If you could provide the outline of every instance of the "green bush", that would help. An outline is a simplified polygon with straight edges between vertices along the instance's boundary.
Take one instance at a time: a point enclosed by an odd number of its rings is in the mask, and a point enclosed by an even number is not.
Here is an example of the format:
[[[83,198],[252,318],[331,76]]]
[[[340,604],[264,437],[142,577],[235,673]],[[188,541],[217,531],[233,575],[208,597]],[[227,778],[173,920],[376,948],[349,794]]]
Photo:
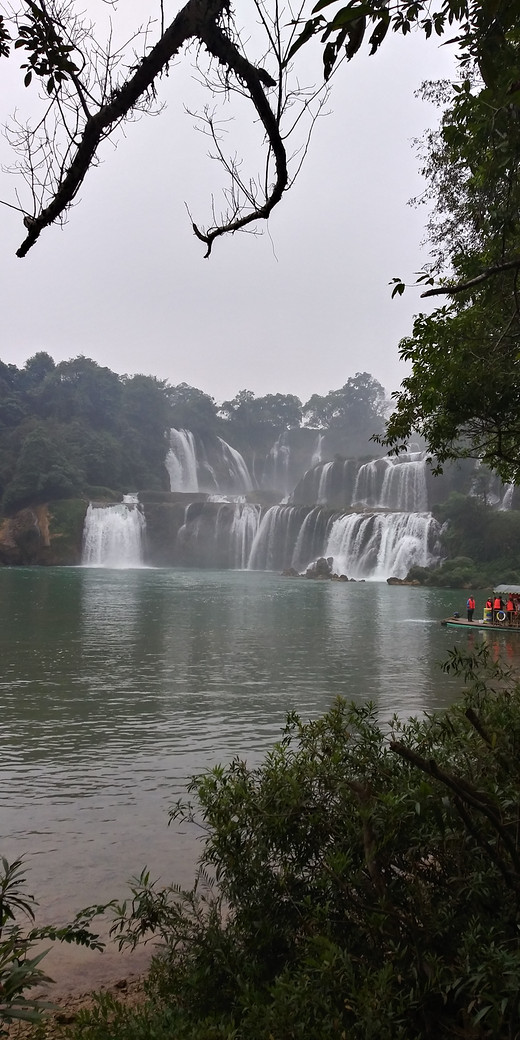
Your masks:
[[[20,917],[34,923],[37,904],[33,896],[26,891],[26,879],[22,859],[9,863],[4,857],[0,857],[0,1036],[6,1035],[6,1026],[17,1021],[41,1023],[43,1011],[53,1005],[32,997],[29,991],[51,981],[40,967],[47,951],[36,952],[44,940],[72,943],[100,950],[105,946],[88,928],[94,917],[106,908],[93,906],[79,913],[71,924],[58,928],[51,926],[22,928]]]
[[[149,932],[160,938],[164,949],[154,960],[148,983],[148,1005],[137,1016],[101,1006],[81,1023],[82,1040],[143,1040],[147,1038],[265,1040],[423,1040],[428,1037],[509,1038],[519,1034],[520,920],[520,849],[518,823],[520,786],[520,683],[490,664],[483,646],[470,658],[453,651],[446,668],[464,676],[469,686],[461,704],[438,716],[379,724],[374,709],[337,702],[323,718],[305,724],[291,714],[282,738],[257,769],[237,759],[192,781],[197,806],[177,805],[173,819],[196,822],[208,830],[194,892],[155,889],[145,874],[134,886],[132,903],[120,907],[114,928],[123,944],[133,945]]]

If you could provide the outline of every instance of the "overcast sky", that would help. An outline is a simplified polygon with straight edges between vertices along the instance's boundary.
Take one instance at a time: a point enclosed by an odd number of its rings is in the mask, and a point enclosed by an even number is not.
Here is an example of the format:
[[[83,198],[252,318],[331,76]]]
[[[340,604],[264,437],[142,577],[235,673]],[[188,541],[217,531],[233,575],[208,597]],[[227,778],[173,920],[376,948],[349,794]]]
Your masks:
[[[33,353],[45,349],[57,362],[83,354],[119,373],[144,373],[197,386],[220,402],[247,387],[257,395],[292,392],[302,399],[337,388],[358,371],[370,371],[389,392],[397,388],[407,369],[398,360],[398,340],[410,331],[412,315],[425,306],[415,289],[392,301],[388,283],[395,274],[411,281],[428,254],[420,247],[426,213],[406,204],[422,187],[412,140],[437,121],[438,112],[413,96],[421,81],[451,75],[452,57],[438,42],[393,38],[374,58],[358,57],[339,71],[327,109],[332,112],[316,124],[307,159],[298,180],[273,213],[264,236],[237,235],[216,241],[210,260],[203,259],[204,247],[192,234],[185,203],[200,224],[211,221],[211,196],[219,181],[215,165],[207,156],[208,145],[182,107],[191,89],[187,62],[174,68],[162,88],[167,107],[159,117],[144,117],[128,127],[116,150],[105,145],[102,165],[88,174],[66,228],[48,228],[23,261],[14,255],[25,235],[20,215],[1,205],[2,361],[22,366]],[[15,178],[5,174],[0,177],[0,199],[14,202]],[[6,116],[17,101],[4,89],[1,115]],[[250,129],[235,127],[237,150]],[[19,55],[3,75],[11,86]],[[8,160],[5,144],[0,152],[4,163]]]

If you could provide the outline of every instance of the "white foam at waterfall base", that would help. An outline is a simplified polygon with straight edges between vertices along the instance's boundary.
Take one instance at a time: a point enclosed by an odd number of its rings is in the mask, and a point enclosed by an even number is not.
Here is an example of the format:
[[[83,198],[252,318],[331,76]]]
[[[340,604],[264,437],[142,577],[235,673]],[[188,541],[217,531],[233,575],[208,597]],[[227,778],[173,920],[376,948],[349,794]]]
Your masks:
[[[89,505],[84,522],[82,561],[83,566],[114,568],[130,568],[143,566],[143,547],[146,521],[140,509],[129,503],[121,503],[116,505],[101,507]]]

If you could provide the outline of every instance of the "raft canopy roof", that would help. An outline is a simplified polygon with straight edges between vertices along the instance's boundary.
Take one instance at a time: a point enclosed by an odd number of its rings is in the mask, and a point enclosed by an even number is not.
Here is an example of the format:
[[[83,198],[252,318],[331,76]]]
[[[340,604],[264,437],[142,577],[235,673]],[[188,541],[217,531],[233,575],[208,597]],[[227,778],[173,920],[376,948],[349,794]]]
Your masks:
[[[520,595],[520,585],[512,584],[503,584],[495,586],[494,590],[494,594],[507,594]]]

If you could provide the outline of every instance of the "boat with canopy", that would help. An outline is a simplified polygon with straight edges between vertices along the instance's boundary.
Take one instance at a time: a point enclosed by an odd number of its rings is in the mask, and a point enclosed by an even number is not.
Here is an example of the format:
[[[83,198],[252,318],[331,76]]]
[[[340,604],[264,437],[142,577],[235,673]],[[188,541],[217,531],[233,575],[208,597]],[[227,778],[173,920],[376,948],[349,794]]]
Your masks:
[[[455,613],[450,617],[441,620],[441,624],[446,627],[454,628],[483,629],[497,631],[520,632],[520,585],[505,583],[494,587],[491,599],[493,603],[498,597],[504,604],[503,609],[484,607],[482,618],[474,618],[471,622]],[[514,606],[514,611],[506,611],[505,607],[506,601],[511,601]]]

